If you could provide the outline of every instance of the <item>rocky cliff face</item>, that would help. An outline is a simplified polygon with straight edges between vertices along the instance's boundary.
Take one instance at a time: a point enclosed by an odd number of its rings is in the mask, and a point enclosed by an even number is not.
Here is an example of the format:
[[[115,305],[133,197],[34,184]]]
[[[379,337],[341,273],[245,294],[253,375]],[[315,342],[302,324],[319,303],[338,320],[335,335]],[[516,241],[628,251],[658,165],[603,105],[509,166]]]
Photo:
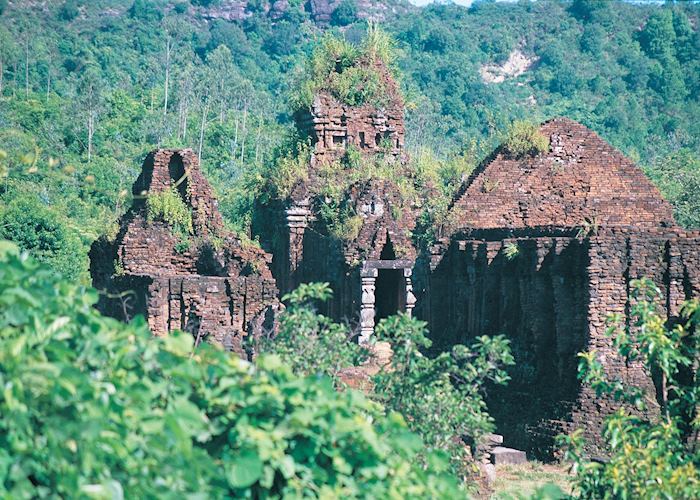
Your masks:
[[[253,4],[250,0],[222,0],[214,5],[203,7],[191,7],[192,11],[207,19],[222,19],[230,21],[241,20],[260,12],[274,20],[280,18],[290,9],[298,8],[287,0],[264,0],[260,3]],[[355,0],[358,18],[379,21],[385,20],[394,14],[407,12],[413,7],[405,0]],[[310,13],[313,20],[320,24],[326,24],[330,22],[332,14],[340,4],[342,0],[306,0],[303,6],[304,10]]]

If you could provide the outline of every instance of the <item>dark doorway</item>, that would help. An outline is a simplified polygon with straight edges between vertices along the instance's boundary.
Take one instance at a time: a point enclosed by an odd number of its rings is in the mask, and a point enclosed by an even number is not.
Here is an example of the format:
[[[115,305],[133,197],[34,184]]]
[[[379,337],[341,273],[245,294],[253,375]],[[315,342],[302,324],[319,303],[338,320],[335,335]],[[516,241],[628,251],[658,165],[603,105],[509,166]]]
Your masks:
[[[400,308],[402,294],[405,294],[405,288],[402,269],[380,269],[377,276],[375,293],[376,321],[398,313]]]
[[[175,186],[183,200],[183,201],[187,201],[188,180],[186,171],[181,157],[177,154],[173,154],[168,165],[172,185]]]
[[[377,279],[375,283],[375,319],[378,321],[389,316],[396,314],[405,307],[405,281],[403,275],[403,269],[379,269]],[[391,240],[387,234],[386,242],[380,254],[380,260],[384,261],[395,260],[396,256]]]

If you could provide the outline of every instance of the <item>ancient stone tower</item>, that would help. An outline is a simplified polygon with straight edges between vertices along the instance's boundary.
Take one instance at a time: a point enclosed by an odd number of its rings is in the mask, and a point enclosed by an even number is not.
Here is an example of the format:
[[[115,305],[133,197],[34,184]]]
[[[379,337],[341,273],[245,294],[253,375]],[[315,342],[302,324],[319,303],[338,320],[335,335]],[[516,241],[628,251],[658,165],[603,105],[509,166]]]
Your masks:
[[[404,166],[404,104],[397,86],[390,73],[381,61],[359,62],[370,66],[379,75],[386,93],[384,103],[353,106],[341,102],[328,92],[320,91],[315,95],[312,106],[296,115],[298,129],[310,138],[312,150],[307,178],[297,183],[282,208],[284,212],[280,221],[286,228],[285,234],[275,239],[273,270],[281,288],[287,292],[302,282],[329,281],[335,293],[327,312],[337,319],[343,319],[360,326],[360,340],[367,340],[373,331],[376,319],[402,311],[411,312],[415,303],[411,277],[416,255],[411,236],[417,214],[415,208],[402,202],[394,179],[367,176],[355,182],[344,183],[344,176],[351,177],[379,157],[384,161]],[[343,192],[336,208],[345,214],[348,234],[340,238],[333,234],[323,215],[328,208],[328,197],[323,194],[327,184],[343,184]],[[347,158],[354,154],[357,159],[354,165],[347,165]],[[328,179],[328,171],[337,172],[336,181]]]
[[[175,329],[191,332],[196,339],[214,341],[244,356],[243,338],[264,328],[278,302],[278,291],[268,266],[271,257],[256,247],[245,245],[225,228],[210,186],[200,171],[196,155],[188,150],[156,150],[146,157],[141,174],[133,186],[134,204],[120,221],[120,230],[114,242],[98,240],[90,250],[91,272],[95,287],[102,292],[99,307],[106,314],[127,320],[137,314],[144,314],[154,335],[163,335]],[[177,203],[191,219],[191,229],[177,233],[167,217],[155,215],[148,205],[164,195],[174,196]]]
[[[653,400],[655,392],[652,378],[638,365],[624,366],[613,353],[612,341],[606,334],[606,317],[612,313],[628,314],[632,279],[651,277],[663,291],[668,318],[677,317],[682,300],[700,296],[700,234],[679,229],[673,219],[671,206],[635,165],[586,127],[562,117],[542,124],[540,131],[550,142],[548,152],[514,159],[502,147],[483,163],[466,183],[452,208],[459,227],[432,250],[426,285],[419,295],[417,315],[429,321],[433,339],[444,346],[468,342],[476,336],[504,333],[510,338],[517,363],[510,385],[492,393],[489,408],[511,444],[547,455],[553,449],[555,434],[584,427],[593,453],[601,453],[600,426],[603,419],[616,405],[600,398],[577,380],[577,352],[595,350],[611,376],[646,389]]]

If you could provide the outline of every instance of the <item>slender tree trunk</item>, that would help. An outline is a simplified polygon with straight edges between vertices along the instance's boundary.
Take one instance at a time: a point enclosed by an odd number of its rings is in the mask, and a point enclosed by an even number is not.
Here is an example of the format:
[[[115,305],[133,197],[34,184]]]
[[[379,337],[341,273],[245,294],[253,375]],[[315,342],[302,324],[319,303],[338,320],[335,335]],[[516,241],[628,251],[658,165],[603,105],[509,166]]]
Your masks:
[[[3,94],[4,84],[4,62],[2,58],[0,56],[0,96],[1,98]]]
[[[16,93],[18,82],[17,84],[18,78],[17,79],[18,69],[18,64],[16,60],[13,65],[13,87],[12,94],[14,99],[16,97]]]
[[[235,122],[234,143],[232,153],[232,155],[235,159],[238,146],[238,140],[239,124],[239,120],[237,116]]]
[[[668,405],[668,397],[667,380],[666,375],[662,373],[661,380],[662,404],[665,417],[668,423],[670,423],[670,417]]]
[[[46,99],[47,104],[50,96],[51,80],[51,75],[50,68],[48,68],[47,73],[47,84]],[[1,90],[0,93],[1,95]]]
[[[258,163],[259,155],[259,147],[260,143],[261,129],[262,123],[263,122],[259,121],[258,126],[256,137],[255,152],[255,160],[256,164]]]
[[[26,96],[28,99],[29,93],[29,74],[28,69],[29,63],[28,65],[29,55],[29,40],[27,37],[25,44],[25,90]]]
[[[189,112],[187,101],[184,106],[183,121],[182,136],[182,140],[186,140],[187,132],[188,110]]]
[[[206,118],[208,110],[208,100],[204,106],[200,127],[200,131],[198,151],[198,160],[201,164],[201,159],[203,144],[204,133],[205,131]]]
[[[247,108],[247,104],[246,102],[244,109],[243,119],[242,126],[242,130],[241,137],[242,135],[241,146],[241,162],[245,161],[244,160],[246,133]]]
[[[165,85],[164,104],[163,113],[165,117],[167,114],[169,91],[170,68],[170,64],[171,48],[172,42],[169,37],[166,42],[166,57],[165,80]]]
[[[91,163],[93,138],[95,129],[95,118],[93,110],[91,109],[88,115],[88,163]]]

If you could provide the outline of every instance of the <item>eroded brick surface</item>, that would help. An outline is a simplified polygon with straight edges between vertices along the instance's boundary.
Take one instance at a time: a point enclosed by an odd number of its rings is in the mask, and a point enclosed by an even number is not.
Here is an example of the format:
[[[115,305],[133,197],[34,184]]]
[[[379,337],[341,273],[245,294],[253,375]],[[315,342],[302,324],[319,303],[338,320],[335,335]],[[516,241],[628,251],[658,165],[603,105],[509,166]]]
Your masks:
[[[550,151],[529,158],[511,159],[500,149],[468,180],[453,206],[456,223],[450,235],[431,248],[421,275],[417,315],[428,320],[434,340],[443,348],[481,335],[505,334],[510,338],[517,363],[509,386],[490,390],[489,407],[508,443],[543,456],[554,454],[554,436],[580,428],[585,429],[589,453],[605,454],[600,429],[604,417],[619,407],[613,400],[597,398],[591,389],[577,382],[577,352],[595,351],[609,376],[646,390],[651,402],[656,399],[653,378],[638,364],[625,364],[614,352],[611,338],[606,335],[606,320],[611,313],[630,314],[632,279],[649,277],[660,287],[668,320],[676,319],[681,302],[700,295],[700,234],[679,229],[673,219],[671,206],[636,166],[586,127],[566,119],[556,119],[542,125],[540,131],[550,139]],[[653,418],[659,408],[652,403],[646,415]]]
[[[164,335],[175,329],[191,332],[198,341],[214,341],[244,356],[243,341],[245,335],[270,327],[272,313],[278,307],[277,288],[268,266],[272,257],[259,249],[245,244],[225,229],[211,188],[201,172],[195,154],[190,150],[157,150],[147,156],[141,174],[133,186],[134,204],[120,222],[120,231],[113,243],[100,239],[91,248],[91,272],[94,284],[102,293],[99,307],[104,313],[123,319],[129,319],[138,313],[145,316],[154,335]],[[186,250],[166,222],[147,220],[147,196],[168,189],[175,185],[186,206],[192,211],[193,234],[188,237]]]

